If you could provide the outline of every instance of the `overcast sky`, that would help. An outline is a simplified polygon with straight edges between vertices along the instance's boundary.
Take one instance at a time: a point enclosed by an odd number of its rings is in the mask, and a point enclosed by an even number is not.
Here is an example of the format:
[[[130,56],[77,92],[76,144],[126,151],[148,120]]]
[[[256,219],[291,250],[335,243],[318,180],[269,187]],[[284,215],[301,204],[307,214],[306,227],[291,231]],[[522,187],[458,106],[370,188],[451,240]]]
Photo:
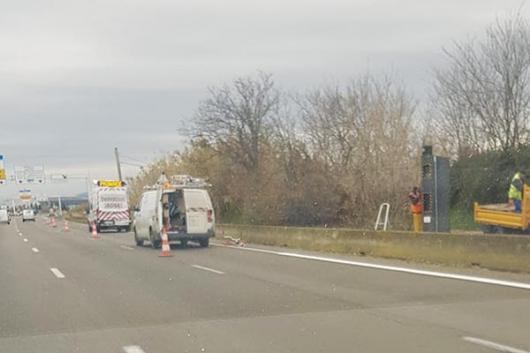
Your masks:
[[[198,102],[205,97],[207,88],[261,70],[273,73],[279,87],[290,90],[304,90],[331,81],[342,81],[365,72],[391,72],[400,77],[414,95],[421,99],[429,85],[431,67],[442,64],[441,47],[479,33],[496,18],[519,9],[524,2],[507,0],[379,0],[269,0],[265,1],[235,0],[203,0],[185,1],[165,0],[17,1],[0,0],[0,154],[5,155],[8,172],[16,165],[44,165],[48,173],[66,173],[72,176],[90,176],[94,178],[116,178],[112,149],[117,146],[128,162],[147,162],[164,152],[181,148],[186,140],[176,131],[192,114]],[[85,182],[73,181],[66,185],[34,187],[35,191],[50,194],[83,192]],[[18,188],[14,186],[0,186],[0,199],[12,195]],[[137,167],[125,166],[125,174],[130,176],[139,171]],[[521,10],[524,16],[530,15],[530,7],[526,5]]]

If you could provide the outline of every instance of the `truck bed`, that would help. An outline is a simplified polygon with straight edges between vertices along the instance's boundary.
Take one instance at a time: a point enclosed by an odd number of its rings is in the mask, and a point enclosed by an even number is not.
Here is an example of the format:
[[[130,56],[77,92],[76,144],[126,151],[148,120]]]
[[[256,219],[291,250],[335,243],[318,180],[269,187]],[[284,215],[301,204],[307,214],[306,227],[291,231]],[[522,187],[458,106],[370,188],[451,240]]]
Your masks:
[[[492,204],[480,205],[480,209],[481,208],[485,210],[497,211],[506,212],[514,212],[514,206],[513,206],[509,204],[504,203],[500,204]]]
[[[522,205],[522,212],[519,213],[515,212],[513,206],[506,203],[500,204],[495,204],[481,205],[477,203],[474,204],[474,216],[475,222],[479,224],[497,227],[506,228],[523,231],[527,230],[529,226],[530,216],[530,208],[529,199],[530,189],[526,184],[524,187]]]

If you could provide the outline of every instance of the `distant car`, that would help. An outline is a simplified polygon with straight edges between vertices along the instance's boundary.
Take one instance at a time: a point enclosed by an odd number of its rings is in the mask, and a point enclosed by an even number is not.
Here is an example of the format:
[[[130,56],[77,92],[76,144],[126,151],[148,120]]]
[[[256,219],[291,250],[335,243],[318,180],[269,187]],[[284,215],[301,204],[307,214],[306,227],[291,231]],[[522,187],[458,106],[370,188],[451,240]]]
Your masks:
[[[35,214],[33,210],[29,209],[24,209],[22,213],[22,220],[23,222],[28,221],[35,221]]]
[[[10,224],[10,216],[7,209],[0,209],[0,223],[5,223]]]

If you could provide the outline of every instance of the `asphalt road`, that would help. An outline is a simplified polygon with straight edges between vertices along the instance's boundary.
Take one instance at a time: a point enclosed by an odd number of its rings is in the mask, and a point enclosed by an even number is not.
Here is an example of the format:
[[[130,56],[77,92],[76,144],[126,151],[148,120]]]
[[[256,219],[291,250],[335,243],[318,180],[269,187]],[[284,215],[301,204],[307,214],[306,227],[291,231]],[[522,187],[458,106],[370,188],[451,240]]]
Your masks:
[[[256,251],[213,246],[207,249],[173,247],[171,258],[160,258],[157,251],[147,247],[135,247],[132,234],[102,233],[100,239],[92,241],[85,226],[73,225],[68,233],[59,228],[49,228],[40,217],[36,223],[0,224],[0,352],[18,353],[105,352],[151,353],[176,352],[491,352],[503,350],[519,353],[530,351],[530,290],[341,264]]]

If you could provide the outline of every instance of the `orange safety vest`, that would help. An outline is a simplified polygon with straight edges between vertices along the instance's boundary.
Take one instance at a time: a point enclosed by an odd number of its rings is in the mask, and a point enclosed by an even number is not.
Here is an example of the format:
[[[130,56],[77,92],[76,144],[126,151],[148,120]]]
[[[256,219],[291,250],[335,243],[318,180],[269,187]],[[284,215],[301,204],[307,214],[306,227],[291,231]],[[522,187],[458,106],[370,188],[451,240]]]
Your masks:
[[[418,202],[417,204],[411,204],[411,212],[414,214],[421,214],[423,209],[422,204]]]

